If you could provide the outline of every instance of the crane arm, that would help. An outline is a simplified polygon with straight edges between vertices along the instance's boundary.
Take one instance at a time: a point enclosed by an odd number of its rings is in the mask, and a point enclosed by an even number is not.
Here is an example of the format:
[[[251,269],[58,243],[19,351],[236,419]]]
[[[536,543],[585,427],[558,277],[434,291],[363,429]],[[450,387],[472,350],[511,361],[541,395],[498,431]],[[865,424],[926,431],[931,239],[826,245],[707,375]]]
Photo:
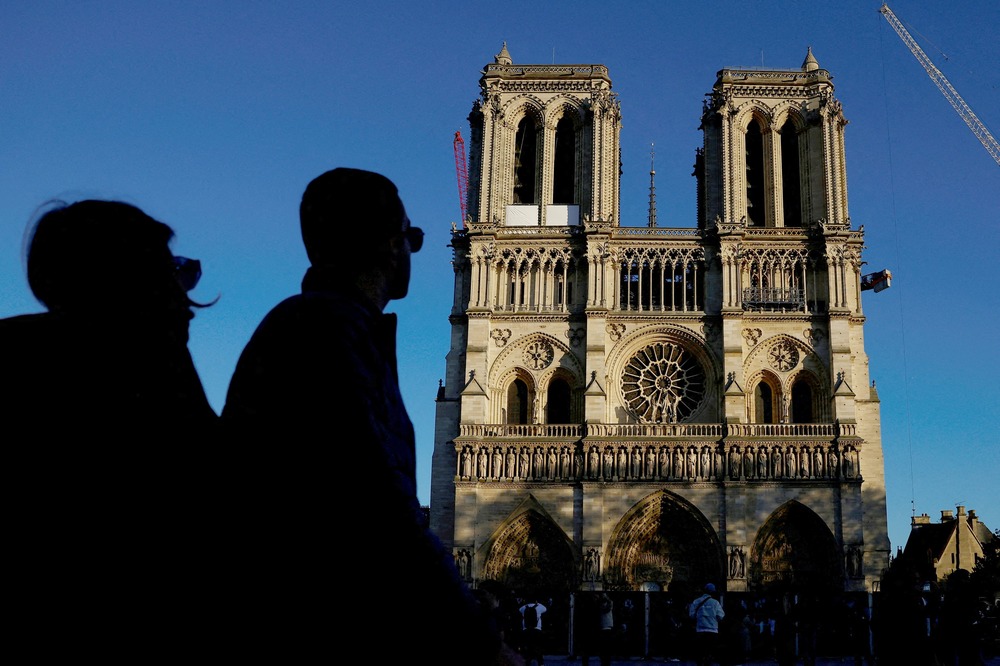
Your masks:
[[[453,143],[456,167],[456,171],[462,224],[464,229],[467,225],[467,203],[468,175],[464,141],[459,131],[455,131]]]
[[[996,162],[1000,166],[1000,145],[987,129],[944,75],[934,64],[912,37],[887,4],[883,4],[879,11],[886,19],[946,98],[959,115],[965,122]]]

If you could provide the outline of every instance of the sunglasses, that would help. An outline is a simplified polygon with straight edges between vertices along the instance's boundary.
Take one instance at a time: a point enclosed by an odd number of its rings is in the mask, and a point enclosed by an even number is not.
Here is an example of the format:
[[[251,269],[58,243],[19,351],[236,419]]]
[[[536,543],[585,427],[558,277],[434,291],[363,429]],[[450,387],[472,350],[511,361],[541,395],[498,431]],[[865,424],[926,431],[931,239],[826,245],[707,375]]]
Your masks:
[[[200,261],[179,256],[173,256],[174,277],[185,291],[190,291],[195,288],[200,279],[202,273]]]
[[[402,232],[409,244],[411,252],[418,252],[422,247],[424,239],[424,231],[420,228],[411,226]]]

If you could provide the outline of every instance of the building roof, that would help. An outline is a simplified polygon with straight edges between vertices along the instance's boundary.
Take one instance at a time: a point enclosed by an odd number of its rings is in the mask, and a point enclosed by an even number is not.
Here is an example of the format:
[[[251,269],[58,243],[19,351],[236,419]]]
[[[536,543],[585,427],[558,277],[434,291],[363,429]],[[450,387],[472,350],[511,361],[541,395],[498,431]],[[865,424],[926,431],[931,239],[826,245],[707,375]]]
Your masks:
[[[958,524],[956,520],[942,523],[911,524],[911,530],[904,549],[904,557],[913,559],[921,568],[925,565],[932,567],[935,559],[939,559],[944,553],[946,548],[952,537]]]
[[[982,545],[991,541],[995,538],[993,534],[978,518],[974,510],[965,514],[964,507],[960,507],[957,518],[951,511],[941,511],[941,522],[932,524],[927,514],[912,517],[911,530],[902,554],[903,558],[914,566],[925,579],[937,578],[936,565],[945,558],[953,547],[956,531],[962,526],[968,526],[968,532],[978,541],[981,552]]]

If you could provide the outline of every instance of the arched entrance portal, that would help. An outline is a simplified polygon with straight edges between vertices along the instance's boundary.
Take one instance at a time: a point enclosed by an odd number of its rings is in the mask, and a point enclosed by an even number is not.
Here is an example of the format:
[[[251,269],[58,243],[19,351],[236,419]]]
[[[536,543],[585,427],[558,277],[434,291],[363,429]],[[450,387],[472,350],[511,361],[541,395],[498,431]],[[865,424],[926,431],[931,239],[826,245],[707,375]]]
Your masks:
[[[499,582],[523,596],[556,597],[565,596],[579,584],[579,566],[572,547],[563,531],[541,512],[528,508],[501,528],[489,546],[484,565],[483,578]]]
[[[571,592],[579,585],[580,562],[575,555],[576,550],[561,528],[549,517],[533,497],[529,496],[518,510],[514,512],[483,547],[485,554],[482,581],[492,581],[501,589],[507,590],[514,598],[542,601],[547,607],[543,620],[544,628],[543,651],[550,654],[565,651],[570,619],[569,601]]]
[[[666,491],[659,491],[643,499],[625,515],[609,541],[607,563],[604,579],[608,589],[626,590],[657,589],[667,591],[697,590],[706,582],[713,581],[720,584],[724,581],[722,548],[711,525],[697,509],[681,498]]]
[[[825,592],[842,591],[844,576],[836,540],[824,521],[810,509],[795,501],[790,501],[777,509],[761,528],[751,551],[748,575],[751,588],[757,592],[765,592],[774,588],[791,588],[808,589],[818,593]]]

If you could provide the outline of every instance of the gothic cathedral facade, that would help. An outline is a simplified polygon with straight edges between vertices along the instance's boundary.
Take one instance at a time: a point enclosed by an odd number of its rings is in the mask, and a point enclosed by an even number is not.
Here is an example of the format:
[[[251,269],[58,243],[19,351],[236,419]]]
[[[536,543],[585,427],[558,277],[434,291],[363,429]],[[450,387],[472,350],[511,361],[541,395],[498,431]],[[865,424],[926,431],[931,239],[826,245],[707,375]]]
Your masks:
[[[698,222],[690,228],[658,227],[651,193],[650,218],[632,226],[619,218],[621,109],[606,66],[598,65],[517,65],[505,45],[480,78],[481,95],[471,111],[467,219],[451,233],[455,282],[445,380],[438,390],[429,520],[471,585],[494,579],[518,590],[681,590],[715,582],[722,590],[751,593],[778,584],[819,586],[837,592],[872,592],[889,557],[879,403],[865,355],[861,272],[864,231],[853,227],[848,213],[844,142],[845,119],[829,75],[810,53],[799,70],[720,70],[701,117],[704,145],[695,151]]]

